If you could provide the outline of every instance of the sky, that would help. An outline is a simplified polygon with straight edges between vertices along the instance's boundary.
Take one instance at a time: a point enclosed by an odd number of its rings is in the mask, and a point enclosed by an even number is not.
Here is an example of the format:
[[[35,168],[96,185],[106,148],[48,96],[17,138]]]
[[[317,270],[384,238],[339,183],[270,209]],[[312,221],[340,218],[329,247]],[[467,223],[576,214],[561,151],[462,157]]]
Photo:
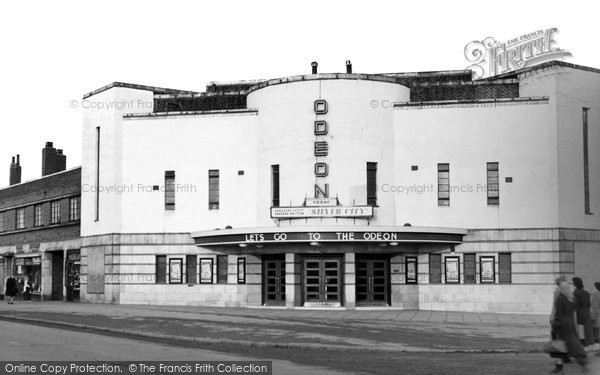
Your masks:
[[[0,187],[8,186],[10,157],[20,153],[24,182],[41,176],[41,150],[47,140],[66,153],[68,169],[81,164],[81,109],[71,107],[72,100],[80,100],[84,94],[115,81],[197,91],[204,91],[207,82],[273,78],[310,73],[310,62],[319,61],[319,72],[344,72],[346,60],[351,59],[355,73],[403,72],[464,69],[469,65],[463,54],[466,43],[491,36],[502,42],[537,30],[555,27],[559,29],[556,39],[559,47],[570,51],[573,55],[567,62],[600,68],[600,58],[595,29],[598,11],[590,0],[585,7],[576,5],[584,2],[522,1],[343,1],[195,1],[175,0],[167,1],[81,1],[5,1],[0,7],[0,81],[2,85],[0,92]]]

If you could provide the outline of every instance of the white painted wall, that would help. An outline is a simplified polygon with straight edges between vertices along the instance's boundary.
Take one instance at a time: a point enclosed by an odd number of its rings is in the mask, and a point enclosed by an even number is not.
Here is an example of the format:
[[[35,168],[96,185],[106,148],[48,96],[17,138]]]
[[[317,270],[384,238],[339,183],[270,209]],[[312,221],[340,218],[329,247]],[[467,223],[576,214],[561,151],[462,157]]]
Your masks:
[[[415,192],[385,193],[396,197],[396,222],[421,226],[428,225],[446,227],[486,228],[558,227],[558,204],[556,154],[555,105],[550,104],[508,105],[485,107],[410,109],[399,109],[395,111],[395,178],[385,182],[392,186],[411,186],[424,187],[421,194]],[[463,191],[450,192],[450,207],[437,206],[437,163],[450,163],[450,186]],[[500,206],[487,206],[486,186],[486,162],[499,162],[500,180]],[[513,177],[513,183],[505,183],[505,177]],[[418,165],[418,171],[411,171],[411,165]],[[391,187],[382,186],[382,190],[390,191]]]

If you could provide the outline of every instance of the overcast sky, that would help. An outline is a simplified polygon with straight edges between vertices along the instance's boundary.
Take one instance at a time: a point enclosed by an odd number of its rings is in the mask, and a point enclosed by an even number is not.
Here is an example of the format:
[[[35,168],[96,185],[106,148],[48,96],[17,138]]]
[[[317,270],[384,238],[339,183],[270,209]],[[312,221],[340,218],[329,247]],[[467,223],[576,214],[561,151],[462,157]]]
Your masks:
[[[70,102],[81,98],[83,94],[115,81],[198,91],[203,91],[207,82],[269,78],[310,73],[310,61],[319,61],[319,72],[343,72],[346,59],[352,60],[355,72],[366,73],[465,69],[469,65],[464,57],[464,47],[469,42],[491,36],[502,42],[539,29],[557,27],[560,31],[556,38],[559,46],[572,52],[573,56],[568,62],[600,68],[600,53],[597,37],[598,11],[591,6],[575,6],[576,2],[528,1],[349,1],[161,1],[19,1],[3,2],[0,11],[0,34],[2,50],[0,57],[1,90],[0,187],[7,186],[10,156],[20,153],[24,181],[39,177],[41,172],[41,149],[46,141],[52,141],[67,154],[67,168],[81,165],[81,111],[70,107]]]

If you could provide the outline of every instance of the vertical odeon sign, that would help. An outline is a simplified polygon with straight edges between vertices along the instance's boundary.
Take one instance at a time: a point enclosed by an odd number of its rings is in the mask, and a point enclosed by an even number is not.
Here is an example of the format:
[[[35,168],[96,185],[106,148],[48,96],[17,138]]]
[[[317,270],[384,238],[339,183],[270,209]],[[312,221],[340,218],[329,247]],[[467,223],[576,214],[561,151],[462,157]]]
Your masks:
[[[324,138],[328,133],[329,129],[329,125],[325,117],[328,111],[328,104],[326,100],[320,99],[314,101],[314,110],[315,114],[314,129],[315,140],[314,145],[314,155],[316,158],[316,162],[314,168],[315,177],[314,194],[315,198],[329,198],[329,187],[328,183],[323,183],[322,179],[328,176],[329,170],[329,165],[323,160],[328,154],[328,142]]]

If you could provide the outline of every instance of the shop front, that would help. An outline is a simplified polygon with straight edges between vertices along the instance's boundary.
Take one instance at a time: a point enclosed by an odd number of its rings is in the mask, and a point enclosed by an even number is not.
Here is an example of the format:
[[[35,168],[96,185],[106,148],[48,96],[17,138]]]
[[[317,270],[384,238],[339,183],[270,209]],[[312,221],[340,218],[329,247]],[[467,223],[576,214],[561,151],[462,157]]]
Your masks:
[[[38,301],[41,300],[41,281],[42,277],[41,256],[40,254],[32,256],[15,256],[13,273],[17,282],[17,285],[19,293],[16,299],[19,300],[29,301],[34,300]]]

